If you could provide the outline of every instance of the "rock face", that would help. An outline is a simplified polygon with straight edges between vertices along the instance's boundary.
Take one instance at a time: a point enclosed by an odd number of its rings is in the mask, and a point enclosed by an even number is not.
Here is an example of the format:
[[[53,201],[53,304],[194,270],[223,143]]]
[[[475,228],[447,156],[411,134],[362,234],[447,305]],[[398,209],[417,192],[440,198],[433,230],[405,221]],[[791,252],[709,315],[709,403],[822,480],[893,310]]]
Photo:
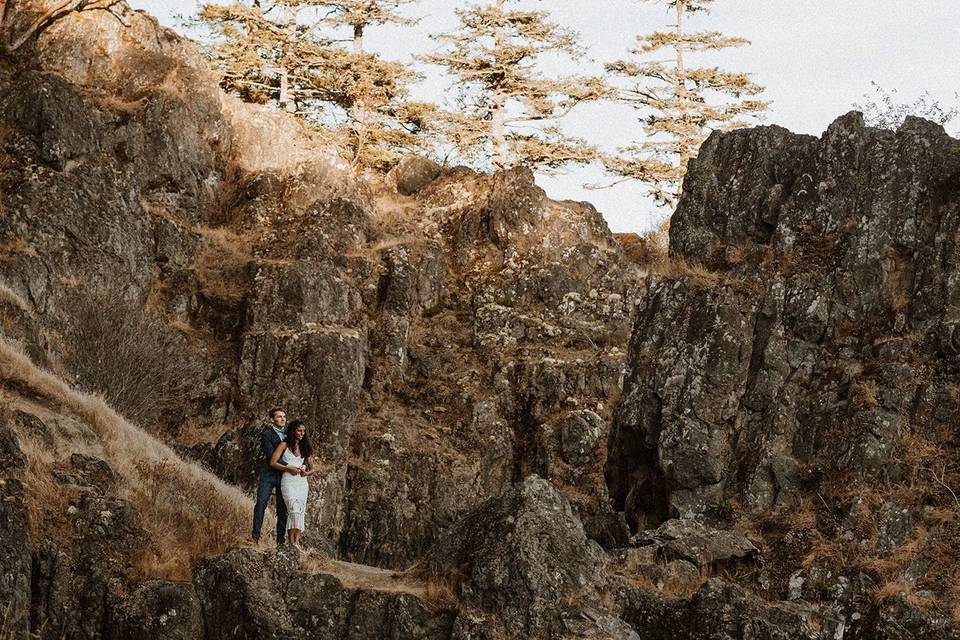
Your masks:
[[[142,427],[207,465],[226,480],[251,489],[257,465],[257,434],[267,408],[278,405],[305,421],[322,466],[312,485],[306,543],[355,561],[401,570],[418,560],[462,517],[536,473],[570,498],[561,509],[606,547],[626,541],[626,527],[608,504],[603,474],[605,424],[616,402],[633,302],[643,286],[636,267],[628,262],[597,211],[585,203],[551,201],[523,167],[490,176],[408,157],[388,180],[366,184],[288,116],[222,95],[194,45],[118,1],[108,11],[80,10],[51,21],[0,69],[0,315],[4,334],[50,370],[83,389],[103,393],[112,406],[131,417],[150,395],[162,397],[158,409],[135,414]],[[51,435],[18,423],[16,434],[0,433],[0,453],[23,478],[55,482],[66,498],[57,516],[94,526],[94,509],[123,515],[129,527],[54,537],[46,527],[33,545],[33,631],[96,637],[112,620],[117,634],[191,636],[201,623],[203,634],[231,633],[233,616],[246,616],[248,629],[302,630],[308,627],[295,612],[221,601],[222,592],[198,577],[191,588],[118,576],[110,546],[152,547],[121,495],[128,489],[94,430],[81,426],[52,458],[26,458],[16,450],[27,433],[31,444]],[[341,597],[347,610],[320,614],[328,586],[317,583],[302,614],[340,621],[322,632],[338,638],[354,625],[376,626],[377,607],[396,607],[395,636],[417,635],[417,597],[394,606],[363,588]],[[8,43],[55,3],[45,0],[7,2],[0,40]],[[83,423],[47,397],[41,403],[4,377],[1,381],[23,415]],[[105,556],[102,568],[85,575],[83,549]],[[469,638],[472,622],[465,614],[450,633]],[[368,598],[370,607],[351,613],[349,602]],[[595,629],[624,628],[611,617]],[[544,625],[551,607],[538,595]],[[260,569],[236,583],[260,582]],[[540,632],[540,617],[525,627]]]
[[[4,602],[4,633],[10,637],[19,640],[28,638],[30,634],[31,568],[30,564],[31,552],[31,542],[27,525],[23,486],[19,481],[11,479],[0,479],[0,558],[0,601]]]
[[[139,365],[119,378],[170,381],[171,385],[146,384],[168,398],[157,411],[136,418],[216,470],[223,478],[252,488],[257,462],[256,433],[268,407],[279,405],[306,423],[325,468],[312,499],[310,528],[354,560],[396,567],[408,566],[465,511],[534,472],[569,490],[591,536],[608,545],[626,539],[625,529],[607,504],[600,433],[618,396],[632,303],[643,284],[595,209],[583,203],[551,201],[522,167],[487,177],[464,168],[445,169],[423,158],[407,157],[383,185],[360,182],[287,116],[222,96],[193,45],[118,2],[111,14],[80,10],[55,21],[28,44],[37,64],[4,69],[0,121],[6,145],[0,187],[5,214],[0,223],[0,278],[11,293],[10,324],[26,328],[23,312],[42,317],[45,332],[23,330],[18,338],[85,389],[103,392],[122,413],[137,412],[143,403],[111,390],[123,384],[77,366],[119,354],[110,370]],[[140,314],[154,334],[149,341],[115,329],[123,318]],[[11,30],[20,29],[22,14],[52,3],[25,0],[6,11]],[[76,309],[110,309],[82,315]]]
[[[958,530],[956,432],[960,402],[956,240],[960,235],[960,153],[957,142],[929,123],[910,118],[896,133],[865,128],[856,113],[842,117],[819,140],[773,127],[713,135],[692,163],[671,231],[671,260],[645,281],[590,204],[550,200],[523,166],[489,175],[408,157],[385,179],[361,180],[289,116],[223,96],[194,45],[118,1],[108,11],[81,10],[45,24],[15,58],[0,60],[0,355],[28,371],[0,368],[0,491],[0,591],[12,636],[107,638],[526,638],[952,638]],[[305,421],[321,468],[312,481],[304,550],[244,547],[246,531],[212,530],[210,552],[195,566],[183,561],[142,502],[153,495],[146,480],[172,491],[171,519],[183,502],[247,504],[230,486],[199,482],[199,467],[188,467],[186,485],[164,484],[169,443],[230,483],[251,490],[258,465],[257,437],[268,408],[277,405]],[[53,0],[16,0],[5,5],[0,42],[11,43]],[[145,428],[117,439],[96,399],[67,397],[64,382],[98,393]],[[22,362],[20,352],[55,375],[54,383]],[[146,560],[176,560],[179,573]]]
[[[606,475],[611,496],[632,526],[642,529],[674,517],[731,523],[743,517],[762,520],[754,529],[765,554],[779,558],[776,573],[792,576],[796,593],[811,599],[825,593],[848,614],[869,610],[869,593],[921,593],[930,608],[945,610],[951,597],[941,536],[954,536],[953,523],[930,523],[929,516],[940,509],[954,510],[952,462],[957,444],[951,430],[958,417],[957,389],[958,371],[953,338],[958,260],[955,239],[960,228],[960,144],[930,122],[909,117],[896,132],[865,127],[859,114],[851,113],[835,121],[819,140],[770,126],[711,136],[691,166],[670,233],[671,268],[651,277],[634,325],[623,395],[610,431]],[[773,587],[766,563],[756,587],[786,598],[786,587]],[[867,615],[857,614],[857,621],[845,623],[859,638],[890,631],[863,631]]]
[[[711,137],[692,167],[671,230],[671,256],[691,266],[681,277],[654,279],[638,310],[624,395],[611,435],[607,475],[614,498],[629,509],[657,514],[703,512],[716,495],[736,496],[752,509],[771,508],[797,497],[804,467],[822,462],[872,477],[888,465],[899,436],[908,431],[928,432],[953,419],[958,409],[947,388],[955,369],[951,342],[957,261],[952,239],[957,220],[960,156],[956,141],[928,122],[909,118],[897,132],[866,128],[857,113],[838,119],[819,140],[770,126]],[[917,358],[931,358],[932,370],[919,365]]]

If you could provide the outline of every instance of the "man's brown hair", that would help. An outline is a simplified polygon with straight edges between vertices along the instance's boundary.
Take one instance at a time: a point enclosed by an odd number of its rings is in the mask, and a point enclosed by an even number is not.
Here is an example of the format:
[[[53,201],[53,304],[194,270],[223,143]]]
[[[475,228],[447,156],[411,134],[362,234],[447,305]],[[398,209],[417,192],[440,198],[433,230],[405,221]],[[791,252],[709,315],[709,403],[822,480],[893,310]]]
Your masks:
[[[285,413],[285,410],[281,407],[273,407],[268,413],[269,417],[272,419],[275,415],[277,412],[281,412],[281,411]]]

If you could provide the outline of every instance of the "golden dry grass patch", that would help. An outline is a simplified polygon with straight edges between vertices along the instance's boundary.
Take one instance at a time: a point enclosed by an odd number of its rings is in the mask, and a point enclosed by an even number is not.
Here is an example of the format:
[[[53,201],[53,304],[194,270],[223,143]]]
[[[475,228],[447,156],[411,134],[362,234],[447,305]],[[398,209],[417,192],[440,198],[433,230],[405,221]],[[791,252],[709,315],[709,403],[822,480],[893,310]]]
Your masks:
[[[66,411],[76,416],[96,434],[102,447],[103,456],[120,479],[121,497],[127,498],[140,513],[142,524],[152,537],[150,547],[144,550],[144,564],[140,569],[144,578],[151,572],[163,572],[153,577],[177,579],[188,575],[192,564],[199,559],[217,555],[229,547],[244,543],[253,507],[253,501],[237,487],[229,485],[196,464],[184,461],[169,447],[138,427],[128,422],[110,408],[102,398],[77,391],[60,379],[38,367],[9,341],[0,338],[0,384],[19,390],[28,389],[44,404],[56,411]],[[17,434],[23,437],[24,448],[42,468],[32,468],[28,484],[45,494],[56,490],[47,484],[44,462],[51,459],[38,452],[29,434]],[[64,505],[43,503],[55,511]],[[269,529],[273,525],[268,521],[264,525]]]

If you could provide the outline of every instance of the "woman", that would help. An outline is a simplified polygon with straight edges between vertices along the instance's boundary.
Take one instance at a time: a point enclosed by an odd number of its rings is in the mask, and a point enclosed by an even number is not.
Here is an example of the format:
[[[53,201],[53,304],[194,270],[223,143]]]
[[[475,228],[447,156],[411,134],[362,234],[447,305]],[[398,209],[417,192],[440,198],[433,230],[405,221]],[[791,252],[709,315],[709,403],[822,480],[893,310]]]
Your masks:
[[[316,472],[311,457],[312,449],[305,432],[303,421],[295,420],[288,425],[285,439],[275,449],[270,462],[271,467],[282,472],[281,481],[281,493],[287,508],[287,532],[290,541],[299,547],[300,532],[304,529],[305,508],[308,494],[308,477]]]

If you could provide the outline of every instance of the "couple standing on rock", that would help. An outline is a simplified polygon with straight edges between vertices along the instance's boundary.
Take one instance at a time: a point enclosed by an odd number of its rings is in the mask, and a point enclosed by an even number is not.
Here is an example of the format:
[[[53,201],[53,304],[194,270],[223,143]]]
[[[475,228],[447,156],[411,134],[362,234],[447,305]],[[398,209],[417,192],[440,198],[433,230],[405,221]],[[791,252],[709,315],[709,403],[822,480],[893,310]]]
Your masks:
[[[269,411],[270,422],[264,425],[260,440],[262,459],[251,536],[253,542],[258,542],[267,504],[275,489],[279,487],[276,498],[277,530],[276,528],[277,544],[282,544],[289,533],[289,541],[299,546],[300,535],[305,523],[305,510],[309,488],[307,478],[317,471],[311,456],[312,450],[303,422],[297,419],[287,425],[285,411],[277,406]]]

